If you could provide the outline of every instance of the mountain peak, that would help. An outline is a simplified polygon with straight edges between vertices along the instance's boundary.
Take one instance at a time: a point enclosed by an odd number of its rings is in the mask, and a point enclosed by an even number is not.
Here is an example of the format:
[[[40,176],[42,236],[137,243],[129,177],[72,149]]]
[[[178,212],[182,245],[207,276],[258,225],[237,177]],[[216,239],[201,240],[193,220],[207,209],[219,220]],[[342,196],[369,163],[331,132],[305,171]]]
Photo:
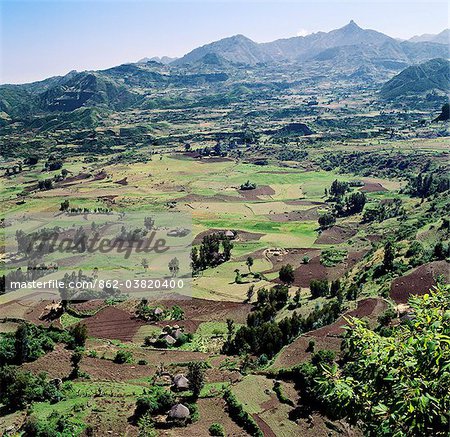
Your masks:
[[[346,25],[341,29],[352,30],[361,30],[361,28],[357,25],[353,19]]]

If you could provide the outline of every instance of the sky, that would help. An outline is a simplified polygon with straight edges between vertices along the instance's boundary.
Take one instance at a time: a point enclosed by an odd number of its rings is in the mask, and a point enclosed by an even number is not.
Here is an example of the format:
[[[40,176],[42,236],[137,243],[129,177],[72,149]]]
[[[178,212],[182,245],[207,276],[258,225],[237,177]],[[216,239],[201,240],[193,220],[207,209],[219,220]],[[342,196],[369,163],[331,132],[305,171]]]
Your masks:
[[[448,3],[443,1],[395,0],[362,0],[350,2],[336,0],[302,1],[259,1],[255,0],[225,1],[205,0],[201,1],[143,0],[57,0],[50,1],[32,0],[0,0],[0,83],[25,83],[56,75],[63,75],[72,70],[78,71],[100,69],[155,56],[181,56],[196,47],[234,34],[243,34],[257,42],[266,42],[280,38],[306,35],[312,32],[327,31],[344,26],[352,19],[361,27],[374,29],[395,37],[406,39],[418,34],[439,32],[448,27]]]

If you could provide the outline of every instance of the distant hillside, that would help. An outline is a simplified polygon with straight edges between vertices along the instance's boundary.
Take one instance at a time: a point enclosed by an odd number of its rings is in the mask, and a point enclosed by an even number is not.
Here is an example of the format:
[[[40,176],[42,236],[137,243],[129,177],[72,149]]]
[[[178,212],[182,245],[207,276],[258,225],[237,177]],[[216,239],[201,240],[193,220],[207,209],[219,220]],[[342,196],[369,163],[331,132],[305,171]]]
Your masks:
[[[203,46],[195,49],[179,59],[173,62],[172,65],[180,65],[191,64],[198,61],[208,55],[213,54],[217,55],[226,60],[236,64],[241,64],[254,65],[259,63],[273,60],[273,58],[257,43],[242,35],[236,35]]]
[[[109,108],[120,110],[130,106],[141,97],[131,92],[124,86],[105,76],[100,73],[87,72],[79,73],[65,81],[49,89],[39,96],[40,107],[44,110],[53,111],[71,111],[84,106],[103,106]]]
[[[303,62],[311,60],[318,61],[328,61],[335,57],[340,63],[344,60],[351,65],[363,65],[367,59],[402,63],[406,65],[437,57],[446,57],[448,53],[448,41],[444,44],[433,42],[401,42],[375,30],[363,29],[353,21],[341,28],[328,32],[319,32],[303,37],[296,37],[276,40],[272,42],[259,44],[241,35],[223,39],[203,46],[194,50],[171,64],[180,66],[194,63],[209,54],[213,54],[221,57],[232,63],[254,65],[258,63],[279,61]],[[356,49],[358,59],[354,59],[353,54]]]
[[[411,42],[431,42],[443,44],[449,44],[450,42],[450,29],[446,29],[444,30],[438,34],[428,34],[418,35],[413,37],[408,40]]]
[[[386,99],[389,99],[428,92],[435,90],[447,93],[450,87],[450,62],[444,59],[433,59],[424,63],[408,67],[383,85],[380,91],[381,96]]]
[[[177,59],[179,58],[175,57],[161,56],[163,57],[159,57],[145,58],[141,59],[136,63],[141,64],[149,62],[155,62],[167,65],[176,60]]]

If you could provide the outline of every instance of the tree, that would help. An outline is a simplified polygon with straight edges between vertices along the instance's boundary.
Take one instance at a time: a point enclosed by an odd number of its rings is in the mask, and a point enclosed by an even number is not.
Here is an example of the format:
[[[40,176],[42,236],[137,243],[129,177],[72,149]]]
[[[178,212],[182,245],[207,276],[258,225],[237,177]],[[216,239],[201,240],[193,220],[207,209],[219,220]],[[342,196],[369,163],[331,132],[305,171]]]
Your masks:
[[[211,436],[221,437],[225,437],[226,436],[225,431],[222,425],[218,423],[213,423],[209,428],[208,430]]]
[[[130,351],[120,350],[116,352],[116,354],[113,361],[115,362],[113,363],[120,364],[131,363],[132,361],[132,354]]]
[[[141,261],[141,264],[144,270],[146,271],[149,267],[149,263],[147,258],[143,258]]]
[[[168,267],[172,277],[176,277],[178,274],[180,269],[179,265],[179,261],[178,258],[174,257],[169,263]]]
[[[62,203],[61,201],[60,210],[60,211],[64,211],[63,212],[68,210],[70,204],[68,199],[65,199]]]
[[[257,293],[257,304],[258,306],[262,306],[266,304],[268,301],[268,292],[266,288],[263,287],[259,289]]]
[[[438,260],[443,260],[446,258],[447,254],[443,243],[441,242],[443,241],[438,241],[435,246],[434,249],[434,257]]]
[[[295,293],[294,298],[294,302],[296,306],[297,307],[301,306],[301,290],[302,289],[298,288]]]
[[[285,265],[283,265],[280,269],[279,273],[279,277],[280,281],[289,286],[293,283],[295,279],[293,267],[289,264]]]
[[[70,334],[72,335],[73,341],[72,341],[74,348],[79,347],[84,347],[88,336],[87,327],[85,324],[80,323],[76,325],[71,329],[70,330]]]
[[[329,284],[327,280],[312,280],[310,283],[310,291],[313,298],[319,298],[317,297],[327,296],[329,293]]]
[[[81,349],[77,349],[72,353],[71,360],[72,370],[69,376],[69,379],[75,379],[79,377],[80,372],[80,368],[79,366],[83,356],[82,350]]]
[[[242,283],[242,276],[239,269],[236,269],[234,270],[235,274],[235,283],[238,284]]]
[[[252,284],[247,291],[247,301],[250,302],[251,302],[252,299],[254,295],[254,290],[255,286]]]
[[[15,359],[18,364],[22,364],[27,361],[29,353],[29,341],[28,328],[26,324],[21,324],[17,329],[15,335]]]
[[[384,250],[383,267],[385,271],[392,271],[394,267],[395,253],[395,248],[394,243],[390,240],[389,240],[385,243],[384,248]]]
[[[334,215],[330,213],[325,213],[319,217],[318,222],[321,229],[324,230],[332,226],[336,223],[336,219]]]
[[[343,196],[349,189],[349,184],[346,182],[341,182],[337,180],[334,180],[331,186],[329,191],[330,195],[334,198],[339,198]]]
[[[144,225],[148,232],[149,231],[152,229],[153,229],[155,222],[153,218],[151,217],[145,217],[144,220]]]
[[[199,397],[201,391],[204,386],[205,381],[204,380],[204,366],[202,362],[190,362],[188,365],[188,371],[186,376],[189,381],[189,386],[195,399]]]
[[[248,256],[246,262],[247,268],[248,266],[249,273],[251,273],[251,267],[253,266],[254,262],[253,258],[250,256]]]
[[[348,215],[351,215],[359,213],[363,211],[366,201],[366,196],[364,193],[358,192],[354,192],[349,195],[346,199],[345,203],[345,207],[346,211],[344,212]]]
[[[335,297],[337,296],[339,292],[341,287],[340,281],[341,280],[337,279],[331,282],[330,290],[330,293],[331,297]]]

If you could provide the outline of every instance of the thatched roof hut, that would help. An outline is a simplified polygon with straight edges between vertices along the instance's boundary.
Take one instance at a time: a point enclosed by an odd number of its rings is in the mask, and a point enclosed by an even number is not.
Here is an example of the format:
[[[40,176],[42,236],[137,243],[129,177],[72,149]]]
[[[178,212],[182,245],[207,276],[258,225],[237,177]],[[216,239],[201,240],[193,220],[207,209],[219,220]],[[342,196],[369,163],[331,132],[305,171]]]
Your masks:
[[[165,341],[168,345],[172,345],[177,342],[176,341],[171,335],[166,335],[162,337],[163,341],[164,339]]]
[[[187,390],[189,387],[189,380],[182,374],[176,374],[173,379],[173,383],[176,389],[181,390]]]
[[[184,420],[190,417],[190,412],[188,408],[184,405],[180,403],[175,405],[170,409],[168,416],[169,419],[176,420]]]

